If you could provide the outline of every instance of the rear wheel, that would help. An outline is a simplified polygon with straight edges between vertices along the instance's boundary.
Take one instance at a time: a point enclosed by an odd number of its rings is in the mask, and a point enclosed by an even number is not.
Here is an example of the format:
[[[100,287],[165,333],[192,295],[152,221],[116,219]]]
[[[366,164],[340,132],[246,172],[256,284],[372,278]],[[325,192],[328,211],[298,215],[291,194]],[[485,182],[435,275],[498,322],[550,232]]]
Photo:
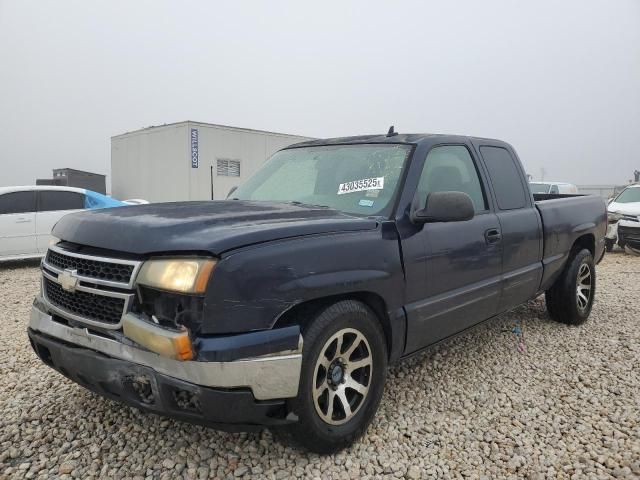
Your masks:
[[[318,453],[331,453],[348,446],[364,433],[376,412],[383,392],[387,366],[387,355],[385,339],[380,323],[373,312],[361,302],[346,300],[333,304],[317,315],[303,333],[304,341],[302,369],[298,395],[291,403],[290,408],[299,418],[298,422],[287,427],[288,432],[301,446]]]
[[[586,321],[591,311],[594,299],[596,286],[596,274],[593,256],[589,250],[583,249],[574,254],[569,260],[567,265],[561,275],[545,295],[548,312],[553,320],[572,325],[580,325]]]

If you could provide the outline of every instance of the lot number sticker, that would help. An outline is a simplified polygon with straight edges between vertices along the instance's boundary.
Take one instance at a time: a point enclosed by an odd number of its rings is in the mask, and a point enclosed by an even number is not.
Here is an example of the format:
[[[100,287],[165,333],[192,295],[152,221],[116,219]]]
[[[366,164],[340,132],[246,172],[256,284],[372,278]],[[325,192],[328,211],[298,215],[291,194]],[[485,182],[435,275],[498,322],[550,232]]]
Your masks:
[[[340,183],[337,194],[340,195],[355,192],[370,190],[382,190],[384,187],[384,177],[378,177],[374,178],[362,179],[344,183]]]

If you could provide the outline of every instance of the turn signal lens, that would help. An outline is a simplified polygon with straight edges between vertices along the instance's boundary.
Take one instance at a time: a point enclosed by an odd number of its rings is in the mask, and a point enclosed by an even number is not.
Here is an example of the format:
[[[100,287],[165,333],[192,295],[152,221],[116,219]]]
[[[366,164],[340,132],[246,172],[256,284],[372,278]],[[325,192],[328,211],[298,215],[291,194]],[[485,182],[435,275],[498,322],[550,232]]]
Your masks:
[[[201,294],[205,293],[209,278],[215,266],[216,261],[212,259],[185,258],[183,259],[152,259],[144,263],[137,278],[137,283],[151,287],[177,292],[195,294]]]
[[[165,329],[151,324],[128,313],[123,320],[123,332],[125,336],[151,351],[166,357],[184,361],[193,359],[194,354],[190,337],[187,329],[177,332]]]

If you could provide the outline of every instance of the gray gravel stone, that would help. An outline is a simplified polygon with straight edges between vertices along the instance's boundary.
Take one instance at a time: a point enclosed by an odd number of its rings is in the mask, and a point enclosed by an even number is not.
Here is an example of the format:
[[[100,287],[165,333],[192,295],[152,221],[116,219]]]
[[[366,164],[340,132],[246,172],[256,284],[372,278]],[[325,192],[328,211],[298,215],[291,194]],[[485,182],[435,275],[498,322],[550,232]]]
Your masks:
[[[381,407],[365,437],[345,452],[324,457],[304,452],[276,441],[270,432],[234,434],[220,432],[140,412],[94,395],[42,364],[31,350],[25,332],[32,300],[38,289],[39,271],[31,264],[0,265],[0,310],[2,314],[0,354],[0,479],[9,478],[226,478],[235,477],[281,479],[296,478],[532,478],[640,478],[640,322],[640,259],[618,251],[607,255],[598,268],[598,291],[592,315],[586,324],[577,328],[550,322],[542,297],[391,369]],[[527,354],[519,354],[512,329],[517,319],[524,325]]]
[[[62,475],[63,474],[69,474],[73,471],[75,467],[73,464],[69,463],[62,463],[58,469],[58,473]]]
[[[417,466],[413,465],[408,468],[407,472],[406,477],[413,480],[422,478],[421,477],[421,472],[420,470]]]

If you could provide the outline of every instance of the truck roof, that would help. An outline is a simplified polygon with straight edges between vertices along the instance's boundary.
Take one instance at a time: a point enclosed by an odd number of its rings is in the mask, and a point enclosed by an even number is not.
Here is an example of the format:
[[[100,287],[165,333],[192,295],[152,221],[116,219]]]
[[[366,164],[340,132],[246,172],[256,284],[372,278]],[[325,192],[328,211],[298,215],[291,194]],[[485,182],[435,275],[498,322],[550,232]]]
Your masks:
[[[311,140],[294,144],[286,148],[296,148],[310,146],[349,144],[382,143],[396,144],[400,143],[413,144],[419,144],[424,142],[437,140],[458,143],[465,143],[469,141],[489,141],[493,143],[507,145],[505,142],[495,139],[469,136],[446,134],[418,133],[399,134],[394,135],[382,134],[340,137]]]

